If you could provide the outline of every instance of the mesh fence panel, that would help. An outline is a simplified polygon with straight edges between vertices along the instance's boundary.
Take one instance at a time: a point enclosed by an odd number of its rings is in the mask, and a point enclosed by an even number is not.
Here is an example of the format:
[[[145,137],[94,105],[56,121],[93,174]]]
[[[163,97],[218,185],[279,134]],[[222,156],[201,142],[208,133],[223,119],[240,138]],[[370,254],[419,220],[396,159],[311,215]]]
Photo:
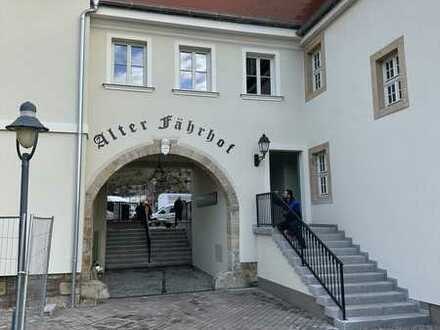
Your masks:
[[[27,316],[40,315],[44,313],[44,308],[47,302],[47,283],[49,262],[53,223],[53,217],[45,217],[31,216],[30,221],[28,246],[26,260],[27,258],[27,278],[26,293],[27,301],[26,305],[27,311]]]
[[[13,216],[9,217],[5,216],[0,218],[0,276],[15,276],[17,273],[18,245],[19,231],[19,217]]]

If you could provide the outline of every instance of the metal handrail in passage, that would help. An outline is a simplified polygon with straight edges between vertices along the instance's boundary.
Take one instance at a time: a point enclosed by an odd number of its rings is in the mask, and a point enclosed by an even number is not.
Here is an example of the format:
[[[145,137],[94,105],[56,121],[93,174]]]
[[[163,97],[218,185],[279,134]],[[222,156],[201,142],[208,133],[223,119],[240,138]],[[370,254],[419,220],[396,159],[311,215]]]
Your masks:
[[[270,227],[285,228],[285,230],[280,230],[281,233],[300,258],[304,267],[305,265],[323,287],[335,303],[341,310],[343,319],[346,319],[345,293],[344,290],[344,264],[326,245],[301,218],[278,194],[271,192],[256,195],[257,219],[257,227]]]

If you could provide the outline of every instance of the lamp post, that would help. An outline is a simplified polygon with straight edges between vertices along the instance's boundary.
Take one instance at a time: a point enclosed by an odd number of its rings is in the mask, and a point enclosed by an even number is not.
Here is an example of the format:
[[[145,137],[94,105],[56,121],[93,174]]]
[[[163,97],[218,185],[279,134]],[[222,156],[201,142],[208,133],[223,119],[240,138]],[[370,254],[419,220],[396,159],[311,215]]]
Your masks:
[[[264,133],[260,138],[258,142],[259,149],[261,156],[257,154],[254,154],[254,163],[255,167],[258,167],[261,162],[265,157],[265,156],[269,150],[270,145],[270,141],[266,135]]]
[[[11,124],[5,127],[7,130],[16,132],[16,146],[17,152],[22,164],[21,183],[20,212],[19,233],[18,256],[17,274],[16,295],[16,307],[14,313],[13,326],[13,330],[24,329],[25,311],[25,293],[26,267],[25,265],[27,225],[28,201],[29,162],[34,155],[38,140],[38,133],[48,131],[36,117],[36,106],[30,102],[25,102],[20,107],[20,116]],[[26,149],[31,149],[30,153],[22,153],[20,146]]]

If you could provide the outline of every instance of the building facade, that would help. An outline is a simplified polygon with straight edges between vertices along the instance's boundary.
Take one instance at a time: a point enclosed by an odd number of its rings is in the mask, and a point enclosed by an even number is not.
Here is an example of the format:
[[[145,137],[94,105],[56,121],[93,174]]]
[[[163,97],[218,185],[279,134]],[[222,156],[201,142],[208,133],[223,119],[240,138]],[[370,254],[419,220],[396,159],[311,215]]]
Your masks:
[[[171,1],[102,1],[86,22],[85,92],[80,217],[75,216],[75,195],[78,127],[79,15],[90,6],[88,1],[44,1],[36,5],[29,1],[8,3],[0,15],[1,29],[6,32],[0,40],[3,52],[0,127],[0,144],[2,152],[0,215],[17,215],[20,169],[14,146],[14,135],[3,128],[17,116],[17,105],[28,99],[37,105],[39,118],[51,131],[41,137],[35,157],[31,163],[30,208],[31,213],[55,216],[50,272],[55,280],[54,291],[71,281],[75,220],[80,222],[77,270],[87,282],[94,261],[105,265],[105,220],[101,212],[106,201],[105,186],[112,175],[134,161],[159,154],[164,143],[170,145],[170,154],[188,159],[193,165],[193,195],[202,195],[216,190],[219,197],[215,207],[194,209],[193,244],[193,264],[214,277],[218,288],[246,286],[259,278],[311,295],[304,284],[287,265],[273,257],[271,243],[253,232],[256,221],[255,194],[289,188],[301,199],[304,219],[307,223],[337,224],[403,287],[408,288],[410,298],[430,304],[433,312],[440,304],[438,237],[440,208],[434,197],[440,192],[440,182],[436,172],[438,127],[436,80],[439,70],[434,60],[440,55],[440,43],[436,34],[440,27],[435,15],[440,6],[435,0],[428,0],[422,5],[409,1],[388,0],[294,1],[289,4],[277,1],[269,8],[238,1],[239,6]],[[269,154],[257,168],[252,158],[258,151],[258,141],[263,132],[271,141]],[[8,295],[8,276],[14,275],[12,270],[4,273],[4,296]],[[282,167],[289,163],[282,153],[289,153],[295,164],[289,171]],[[98,250],[93,256],[94,233],[102,236]]]

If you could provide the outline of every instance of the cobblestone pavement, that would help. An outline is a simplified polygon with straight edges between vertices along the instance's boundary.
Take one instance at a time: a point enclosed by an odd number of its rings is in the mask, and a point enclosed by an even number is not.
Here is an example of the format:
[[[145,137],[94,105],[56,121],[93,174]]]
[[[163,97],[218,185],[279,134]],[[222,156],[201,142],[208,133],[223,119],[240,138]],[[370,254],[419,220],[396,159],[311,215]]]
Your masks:
[[[188,292],[205,291],[213,289],[213,280],[211,276],[190,266],[176,266],[172,267],[168,267],[145,269],[115,270],[106,272],[103,280],[107,285],[111,297],[114,298],[144,296],[161,294],[163,291],[167,293],[177,293]]]
[[[135,298],[112,299],[102,304],[95,306],[84,306],[74,309],[59,310],[53,316],[30,320],[27,330],[64,330],[68,329],[85,330],[131,329],[172,329],[176,330],[205,329],[242,329],[272,329],[281,330],[285,329],[322,330],[335,329],[325,321],[316,318],[305,312],[290,306],[258,289],[246,289],[244,290],[218,291]],[[0,329],[9,329],[9,325],[4,321],[10,318],[10,313],[0,315]],[[430,330],[434,328],[425,326],[411,329],[412,330]]]

